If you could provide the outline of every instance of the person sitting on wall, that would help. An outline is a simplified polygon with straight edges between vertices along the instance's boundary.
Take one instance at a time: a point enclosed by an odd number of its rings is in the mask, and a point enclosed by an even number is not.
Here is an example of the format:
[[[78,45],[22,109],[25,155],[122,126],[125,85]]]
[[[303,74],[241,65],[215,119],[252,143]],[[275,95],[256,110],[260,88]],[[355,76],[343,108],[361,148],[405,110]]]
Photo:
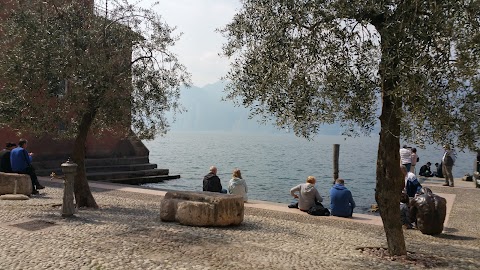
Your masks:
[[[24,139],[20,139],[18,146],[11,151],[10,158],[12,171],[16,173],[22,174],[26,174],[30,176],[32,183],[32,194],[39,194],[38,189],[44,189],[44,187],[40,184],[36,175],[34,167],[32,165],[32,159],[33,153],[28,153],[26,149],[28,141]]]
[[[401,170],[405,178],[405,187],[404,189],[408,196],[410,197],[414,197],[416,193],[418,193],[422,187],[414,173],[410,172],[407,172],[407,170],[406,166],[402,165]]]
[[[248,191],[246,182],[242,177],[240,169],[236,168],[237,169],[234,169],[232,174],[232,178],[229,182],[228,190],[229,194],[231,194],[242,195],[244,199],[244,203],[248,201],[247,191]]]
[[[430,189],[425,187],[420,190],[419,195],[412,199],[410,206],[410,216],[411,220],[415,220],[416,226],[423,234],[433,235],[440,234],[443,230],[443,224],[445,220],[446,214],[446,199],[434,194]]]
[[[409,216],[409,212],[410,212],[409,208],[409,204],[410,200],[408,195],[406,193],[402,192],[401,196],[400,205],[401,219],[402,223],[402,227],[406,229],[412,229],[412,223]]]
[[[346,217],[352,217],[353,211],[356,205],[353,199],[352,193],[345,187],[343,179],[337,179],[334,186],[330,190],[330,197],[331,201],[330,205],[331,209],[331,213],[333,216]]]
[[[431,164],[432,163],[428,162],[420,168],[419,175],[425,177],[432,177],[433,175],[433,173],[432,173],[430,168]]]
[[[15,148],[17,144],[9,142],[7,143],[6,144],[6,148],[1,151],[0,152],[0,172],[11,173],[13,172],[11,166],[10,156],[11,154],[11,150]]]
[[[215,192],[226,193],[226,190],[222,188],[221,182],[219,177],[217,175],[217,169],[214,165],[210,167],[210,172],[206,175],[204,176],[203,183],[203,191]]]
[[[322,202],[323,200],[315,186],[317,180],[312,176],[308,176],[306,182],[307,183],[300,184],[294,187],[290,190],[290,194],[295,198],[298,199],[298,208],[302,211],[307,212],[311,207],[315,205],[316,202]],[[294,193],[298,191],[298,194]]]

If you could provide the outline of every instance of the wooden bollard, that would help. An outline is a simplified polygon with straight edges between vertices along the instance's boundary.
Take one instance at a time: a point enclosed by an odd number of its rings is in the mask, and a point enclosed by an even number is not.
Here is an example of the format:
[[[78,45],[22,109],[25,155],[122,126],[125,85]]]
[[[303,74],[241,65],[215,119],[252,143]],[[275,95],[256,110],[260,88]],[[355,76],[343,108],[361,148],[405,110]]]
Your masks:
[[[334,144],[333,147],[333,184],[335,184],[335,180],[338,179],[339,175],[339,153],[340,145],[338,144]]]

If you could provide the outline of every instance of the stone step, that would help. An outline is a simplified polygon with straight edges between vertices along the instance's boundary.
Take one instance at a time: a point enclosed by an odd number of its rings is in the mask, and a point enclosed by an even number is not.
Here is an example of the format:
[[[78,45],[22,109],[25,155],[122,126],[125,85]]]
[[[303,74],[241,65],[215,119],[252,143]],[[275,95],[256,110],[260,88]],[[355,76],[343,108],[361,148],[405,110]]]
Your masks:
[[[134,164],[122,165],[102,166],[98,166],[86,167],[86,171],[87,173],[102,172],[107,172],[130,171],[134,171],[145,170],[156,169],[158,165],[149,163],[147,164]],[[63,173],[60,167],[57,168],[49,169],[44,169],[36,170],[37,175],[42,176],[47,176],[54,172],[58,175],[64,174]]]
[[[129,171],[107,172],[103,172],[87,173],[87,179],[90,180],[97,181],[101,181],[106,179],[113,180],[113,179],[132,178],[150,176],[168,176],[170,170],[166,169],[149,169],[151,170]]]
[[[109,166],[129,165],[136,164],[149,164],[149,156],[144,156],[142,157],[133,157],[113,158],[91,159],[85,159],[86,167]],[[60,168],[61,164],[67,160],[52,160],[36,162],[34,160],[33,164],[37,171],[47,169]]]
[[[150,183],[157,183],[162,182],[167,180],[176,179],[180,178],[180,175],[159,175],[155,176],[136,177],[122,178],[112,179],[108,179],[96,180],[98,181],[105,182],[118,183],[123,184],[138,185]]]

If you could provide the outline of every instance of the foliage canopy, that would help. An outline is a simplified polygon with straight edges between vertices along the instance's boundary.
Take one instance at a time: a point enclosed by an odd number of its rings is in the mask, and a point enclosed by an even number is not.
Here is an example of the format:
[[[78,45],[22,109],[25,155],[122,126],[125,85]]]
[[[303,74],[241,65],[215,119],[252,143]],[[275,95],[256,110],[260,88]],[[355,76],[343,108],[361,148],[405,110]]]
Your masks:
[[[150,9],[144,9],[124,1],[105,1],[110,4],[104,8],[96,7],[95,12],[76,2],[58,5],[55,0],[29,3],[23,2],[13,10],[2,27],[3,34],[0,46],[4,52],[0,61],[0,75],[3,85],[0,97],[2,104],[0,111],[2,124],[16,123],[16,128],[26,127],[31,130],[67,137],[73,137],[78,133],[82,117],[87,114],[94,116],[93,131],[98,132],[108,129],[116,131],[115,127],[122,126],[132,127],[135,134],[142,138],[152,138],[155,134],[164,132],[169,128],[164,113],[169,110],[176,112],[181,111],[178,102],[180,85],[189,83],[190,78],[184,67],[169,49],[178,38],[172,35],[173,29],[162,21],[160,16]]]
[[[394,113],[401,118],[401,136],[417,143],[428,142],[451,142],[463,147],[474,148],[474,143],[479,140],[480,126],[477,117],[480,113],[479,91],[480,49],[480,1],[344,1],[303,0],[299,1],[243,1],[243,7],[229,24],[222,30],[228,41],[224,46],[224,54],[235,59],[227,78],[232,81],[228,89],[229,97],[251,107],[254,114],[273,115],[278,126],[292,126],[297,135],[308,137],[317,132],[322,123],[343,122],[347,134],[370,133],[377,120],[380,96],[386,94],[401,100]],[[393,78],[393,87],[385,92],[384,79]]]

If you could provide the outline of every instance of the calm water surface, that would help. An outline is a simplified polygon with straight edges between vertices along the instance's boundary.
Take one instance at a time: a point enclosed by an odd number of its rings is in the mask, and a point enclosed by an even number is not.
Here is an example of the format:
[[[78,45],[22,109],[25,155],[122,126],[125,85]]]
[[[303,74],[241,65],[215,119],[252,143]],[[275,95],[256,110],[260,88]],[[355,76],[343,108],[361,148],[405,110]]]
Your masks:
[[[290,188],[305,181],[307,176],[312,175],[317,178],[317,188],[324,199],[325,205],[329,205],[329,190],[332,184],[333,176],[333,144],[340,144],[339,176],[346,180],[346,185],[352,192],[357,205],[355,212],[366,212],[375,201],[374,197],[376,160],[379,136],[355,138],[345,138],[341,136],[319,136],[310,141],[287,134],[274,135],[270,134],[206,133],[188,133],[170,132],[166,136],[144,142],[150,151],[150,162],[158,164],[158,168],[169,168],[172,175],[179,174],[181,178],[147,186],[160,189],[167,189],[201,191],[203,177],[208,171],[211,165],[217,166],[222,185],[226,188],[232,172],[235,167],[241,168],[243,178],[247,181],[249,199],[288,203],[292,200],[289,192]],[[455,177],[461,177],[466,173],[472,173],[475,153],[459,153],[453,172]],[[443,151],[439,146],[428,146],[427,149],[416,149],[420,159],[417,169],[428,161],[433,164],[440,161]]]

